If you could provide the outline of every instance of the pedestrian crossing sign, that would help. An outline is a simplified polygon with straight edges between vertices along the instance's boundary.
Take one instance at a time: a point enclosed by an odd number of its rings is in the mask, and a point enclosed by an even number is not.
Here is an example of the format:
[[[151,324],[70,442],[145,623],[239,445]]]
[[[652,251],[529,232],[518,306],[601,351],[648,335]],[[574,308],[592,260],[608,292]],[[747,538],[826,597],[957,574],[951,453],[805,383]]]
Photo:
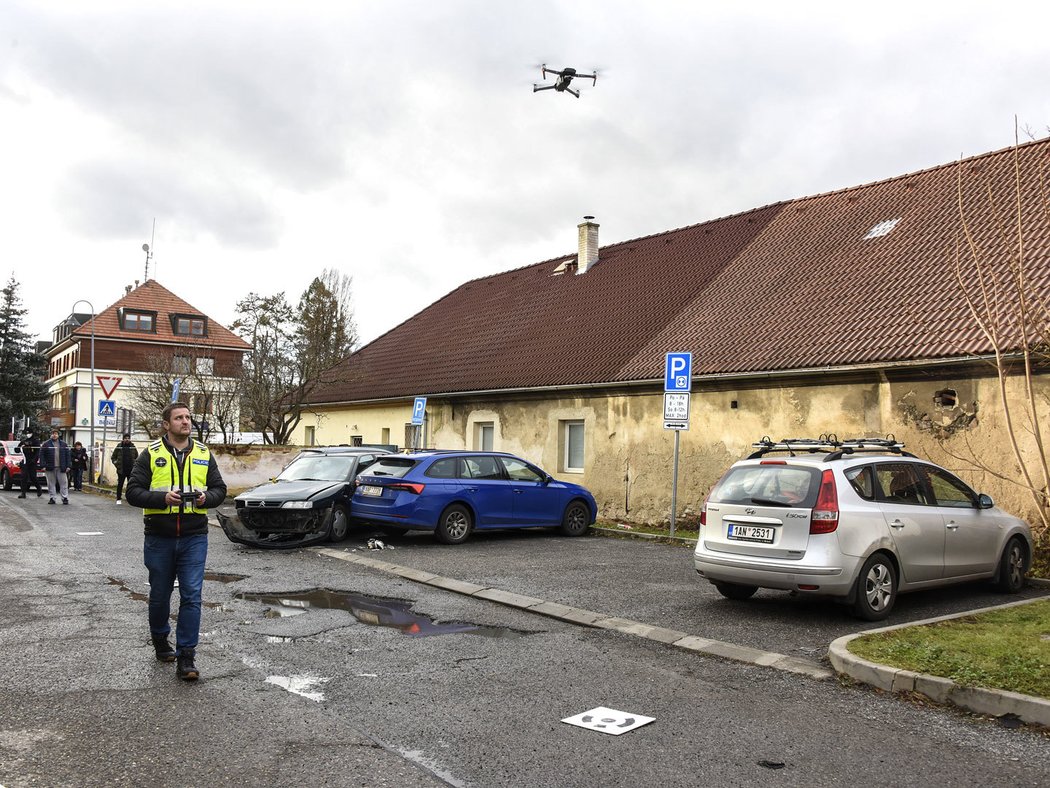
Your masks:
[[[98,403],[98,417],[103,418],[116,418],[116,405],[114,400],[100,400]]]

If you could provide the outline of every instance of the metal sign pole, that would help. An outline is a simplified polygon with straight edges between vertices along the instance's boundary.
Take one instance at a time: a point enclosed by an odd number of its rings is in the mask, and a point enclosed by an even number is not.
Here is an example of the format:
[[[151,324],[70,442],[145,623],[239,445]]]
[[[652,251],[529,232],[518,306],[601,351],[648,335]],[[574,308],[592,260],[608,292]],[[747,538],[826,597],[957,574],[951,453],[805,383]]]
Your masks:
[[[672,497],[670,519],[670,536],[673,538],[675,534],[677,499],[678,471],[679,463],[680,430],[675,430],[673,470]]]

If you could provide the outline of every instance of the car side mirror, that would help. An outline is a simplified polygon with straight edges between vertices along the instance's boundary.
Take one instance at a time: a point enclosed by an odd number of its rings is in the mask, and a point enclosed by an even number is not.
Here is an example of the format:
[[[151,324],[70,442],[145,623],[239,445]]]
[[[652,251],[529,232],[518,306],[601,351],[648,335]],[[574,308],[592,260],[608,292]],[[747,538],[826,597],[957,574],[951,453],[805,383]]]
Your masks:
[[[986,494],[980,494],[978,497],[978,508],[983,509],[989,509],[993,507],[994,503],[991,497]]]

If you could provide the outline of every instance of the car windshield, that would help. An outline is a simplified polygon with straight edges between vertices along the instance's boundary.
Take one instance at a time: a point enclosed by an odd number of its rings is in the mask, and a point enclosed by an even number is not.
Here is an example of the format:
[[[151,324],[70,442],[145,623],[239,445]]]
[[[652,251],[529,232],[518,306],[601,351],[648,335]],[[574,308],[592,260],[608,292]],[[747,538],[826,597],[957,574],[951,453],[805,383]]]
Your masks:
[[[713,503],[750,504],[762,506],[813,507],[819,488],[820,473],[813,468],[782,465],[747,465],[731,469],[710,496],[709,501]]]
[[[277,478],[277,481],[348,481],[355,457],[351,456],[300,456],[284,469]]]

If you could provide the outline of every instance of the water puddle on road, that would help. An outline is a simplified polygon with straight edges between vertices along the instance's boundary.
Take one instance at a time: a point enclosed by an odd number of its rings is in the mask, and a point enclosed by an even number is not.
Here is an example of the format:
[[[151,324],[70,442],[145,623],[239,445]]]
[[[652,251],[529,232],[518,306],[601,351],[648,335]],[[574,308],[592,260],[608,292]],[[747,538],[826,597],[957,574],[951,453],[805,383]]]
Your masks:
[[[458,633],[462,633],[494,638],[520,638],[522,633],[503,628],[482,626],[460,622],[436,622],[429,617],[411,611],[412,602],[324,589],[313,589],[307,591],[288,593],[240,593],[235,596],[240,599],[260,602],[271,606],[264,615],[271,618],[284,617],[303,614],[311,608],[344,610],[350,613],[361,623],[397,629],[411,637],[425,637]]]

